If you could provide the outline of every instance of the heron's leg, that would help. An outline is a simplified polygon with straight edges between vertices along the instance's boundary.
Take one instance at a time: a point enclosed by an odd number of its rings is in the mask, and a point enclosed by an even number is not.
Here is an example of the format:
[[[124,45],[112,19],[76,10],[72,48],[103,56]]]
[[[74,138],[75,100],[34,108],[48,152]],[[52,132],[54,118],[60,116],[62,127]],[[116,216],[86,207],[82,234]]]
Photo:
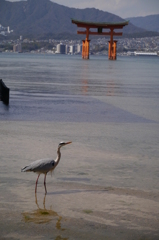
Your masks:
[[[36,181],[35,190],[35,194],[37,191],[37,187],[38,181],[40,174],[39,174]]]
[[[47,194],[46,183],[46,177],[47,173],[45,173],[44,180],[45,193],[46,194]]]

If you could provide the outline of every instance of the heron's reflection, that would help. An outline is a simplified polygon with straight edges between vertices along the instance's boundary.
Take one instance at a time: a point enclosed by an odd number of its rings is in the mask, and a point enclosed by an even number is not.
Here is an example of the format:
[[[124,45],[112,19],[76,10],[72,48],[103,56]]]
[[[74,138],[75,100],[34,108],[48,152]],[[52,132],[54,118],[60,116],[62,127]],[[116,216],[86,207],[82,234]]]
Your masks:
[[[66,229],[62,228],[61,227],[61,223],[62,217],[56,212],[51,209],[51,206],[50,209],[46,209],[45,205],[46,199],[46,195],[44,195],[43,204],[43,208],[40,207],[38,203],[37,196],[37,194],[35,194],[35,202],[38,208],[35,210],[31,212],[25,212],[21,214],[23,215],[25,223],[33,222],[37,224],[47,223],[52,221],[53,219],[57,218],[56,225],[55,225],[57,230],[63,231]],[[56,238],[59,239],[67,240],[69,238],[62,238],[59,236]]]

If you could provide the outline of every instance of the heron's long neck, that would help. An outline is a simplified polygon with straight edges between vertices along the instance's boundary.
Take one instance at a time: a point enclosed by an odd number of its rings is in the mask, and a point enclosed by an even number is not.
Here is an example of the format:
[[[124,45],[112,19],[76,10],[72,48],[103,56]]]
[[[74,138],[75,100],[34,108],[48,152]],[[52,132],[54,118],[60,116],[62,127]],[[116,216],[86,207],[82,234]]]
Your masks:
[[[57,153],[57,157],[55,161],[56,165],[59,163],[61,156],[60,148],[58,148]]]

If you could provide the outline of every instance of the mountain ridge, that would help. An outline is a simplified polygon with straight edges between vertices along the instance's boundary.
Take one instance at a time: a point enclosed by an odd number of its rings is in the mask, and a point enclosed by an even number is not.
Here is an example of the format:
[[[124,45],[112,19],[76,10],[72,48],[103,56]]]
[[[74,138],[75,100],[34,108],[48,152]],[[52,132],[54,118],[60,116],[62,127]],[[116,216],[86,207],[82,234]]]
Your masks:
[[[150,31],[154,31],[159,32],[159,14],[154,14],[156,15],[149,15],[144,17],[140,16],[138,17],[126,18],[129,19],[132,24],[136,26],[144,29]]]
[[[33,0],[14,2],[9,2],[4,0],[0,0],[0,23],[4,26],[10,26],[10,29],[13,29],[14,31],[13,35],[22,35],[25,37],[29,36],[34,37],[43,37],[47,35],[53,36],[65,33],[73,35],[77,35],[77,26],[71,23],[71,18],[85,21],[108,22],[120,22],[126,20],[114,14],[93,8],[89,8],[81,9],[71,8],[52,2],[49,0]],[[130,23],[129,25],[123,28],[123,34],[132,34],[136,33],[139,34],[143,33],[144,35],[145,30],[137,27]]]

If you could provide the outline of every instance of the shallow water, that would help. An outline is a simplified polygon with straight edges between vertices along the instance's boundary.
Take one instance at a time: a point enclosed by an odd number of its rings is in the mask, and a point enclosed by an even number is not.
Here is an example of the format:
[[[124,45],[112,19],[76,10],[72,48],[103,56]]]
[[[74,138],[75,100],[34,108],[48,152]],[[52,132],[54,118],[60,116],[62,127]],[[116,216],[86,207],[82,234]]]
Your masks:
[[[0,184],[1,194],[0,201],[6,227],[8,223],[10,235],[3,229],[3,236],[10,239],[25,239],[27,232],[23,238],[22,233],[28,223],[28,229],[33,229],[35,224],[31,220],[35,214],[36,221],[44,225],[50,220],[56,232],[53,239],[72,239],[77,230],[76,225],[73,234],[63,237],[62,223],[68,228],[69,209],[75,213],[71,218],[75,218],[79,211],[72,209],[70,205],[65,209],[62,204],[54,203],[53,198],[60,203],[60,196],[65,200],[63,204],[70,202],[75,193],[80,194],[77,189],[78,184],[111,188],[135,189],[139,191],[149,191],[154,194],[158,194],[159,184],[159,167],[158,163],[159,153],[159,137],[158,133],[159,125],[159,78],[159,58],[153,58],[119,57],[117,61],[108,61],[106,57],[93,57],[88,61],[84,61],[78,56],[66,56],[19,54],[0,54],[0,67],[1,77],[10,90],[10,103],[8,108],[0,101]],[[61,140],[74,142],[62,149],[62,158],[52,178],[47,176],[48,197],[50,205],[54,204],[52,212],[41,214],[46,216],[45,221],[39,217],[39,211],[35,201],[34,190],[36,175],[32,173],[21,173],[21,168],[37,159],[51,157],[55,158],[57,145]],[[39,176],[38,197],[42,204],[44,191],[43,184],[43,176]],[[83,201],[83,214],[94,212],[90,205],[90,209],[85,207],[87,201]],[[58,184],[64,184],[66,189],[58,189]],[[75,184],[73,190],[69,190],[71,183]],[[18,225],[21,221],[21,231],[18,230]],[[38,227],[36,231],[42,231]],[[98,193],[94,197],[98,198]],[[106,203],[102,203],[104,208]],[[82,215],[84,219],[86,215]]]

